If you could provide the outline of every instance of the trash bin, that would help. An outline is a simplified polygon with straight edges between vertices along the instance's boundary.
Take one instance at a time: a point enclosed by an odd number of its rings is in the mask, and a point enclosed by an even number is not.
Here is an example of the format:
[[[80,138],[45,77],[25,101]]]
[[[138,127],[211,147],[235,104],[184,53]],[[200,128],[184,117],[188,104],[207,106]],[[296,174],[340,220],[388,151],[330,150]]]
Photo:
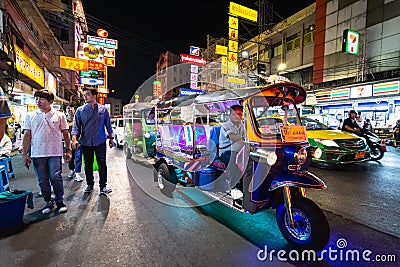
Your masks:
[[[216,170],[212,168],[208,168],[200,170],[199,177],[199,188],[201,189],[210,191],[214,189],[215,188],[215,184]]]
[[[0,230],[12,227],[17,225],[23,222],[24,211],[26,203],[28,202],[28,207],[33,209],[33,197],[32,192],[28,191],[17,191],[9,192],[11,191],[0,192],[0,218],[1,216],[0,225]]]

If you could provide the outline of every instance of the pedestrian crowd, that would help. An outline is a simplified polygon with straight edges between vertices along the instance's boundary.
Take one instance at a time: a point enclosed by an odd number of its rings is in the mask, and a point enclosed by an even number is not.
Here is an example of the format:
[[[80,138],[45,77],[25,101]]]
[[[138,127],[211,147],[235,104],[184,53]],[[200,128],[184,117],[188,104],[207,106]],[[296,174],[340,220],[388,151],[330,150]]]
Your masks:
[[[95,187],[93,164],[98,165],[99,177],[99,195],[105,195],[113,191],[107,186],[107,170],[106,159],[107,139],[109,139],[108,147],[113,148],[113,132],[109,113],[107,108],[97,102],[97,90],[93,88],[83,88],[83,98],[85,103],[76,109],[69,105],[65,113],[54,108],[53,104],[55,95],[46,89],[38,90],[34,93],[37,109],[27,113],[23,126],[22,154],[24,166],[28,169],[32,166],[40,188],[40,193],[43,197],[45,204],[42,210],[43,215],[53,212],[66,213],[68,209],[64,199],[64,188],[62,176],[62,165],[63,159],[67,162],[70,173],[68,177],[78,182],[82,182],[81,170],[83,165],[87,186],[84,193],[91,193]],[[12,140],[5,134],[7,122],[12,116],[6,97],[0,87],[0,157],[10,157],[12,146]]]

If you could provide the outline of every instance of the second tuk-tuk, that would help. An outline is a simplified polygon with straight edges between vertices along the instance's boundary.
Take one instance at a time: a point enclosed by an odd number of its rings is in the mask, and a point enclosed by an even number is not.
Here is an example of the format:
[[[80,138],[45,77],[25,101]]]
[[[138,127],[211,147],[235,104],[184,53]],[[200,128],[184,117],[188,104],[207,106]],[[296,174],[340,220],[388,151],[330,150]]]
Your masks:
[[[155,156],[155,133],[156,125],[154,117],[155,116],[154,109],[154,104],[147,102],[140,102],[136,103],[129,103],[123,107],[123,117],[125,121],[124,136],[124,143],[123,147],[126,158],[131,158],[135,155],[146,158]]]

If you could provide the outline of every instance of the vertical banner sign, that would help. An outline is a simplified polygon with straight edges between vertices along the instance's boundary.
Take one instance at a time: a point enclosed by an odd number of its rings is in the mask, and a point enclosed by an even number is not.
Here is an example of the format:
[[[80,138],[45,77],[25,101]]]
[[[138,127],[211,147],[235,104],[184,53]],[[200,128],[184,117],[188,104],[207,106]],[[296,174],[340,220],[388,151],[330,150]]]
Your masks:
[[[157,80],[156,79],[153,83],[153,96],[157,98],[161,96],[162,95],[161,90],[161,82]]]
[[[191,65],[191,69],[190,88],[193,89],[197,89],[198,85],[198,66],[196,65]],[[200,56],[200,49],[199,47],[191,46],[190,49],[190,55],[196,56]]]
[[[237,45],[238,37],[238,30],[234,28],[229,28],[229,32],[228,55],[227,59],[228,61],[228,66],[227,73],[230,74],[238,74],[238,69],[234,66],[238,64],[237,57],[238,59],[237,47],[235,46],[235,42]],[[234,17],[229,17],[229,25],[230,27],[232,22],[233,27],[238,27],[238,19]]]
[[[198,66],[196,65],[191,65],[191,69],[190,88],[193,89],[197,89],[198,85]]]
[[[239,46],[238,42],[239,32],[238,34],[239,19],[237,18],[242,18],[253,22],[257,22],[258,18],[258,13],[257,11],[235,3],[230,1],[229,12],[229,21],[228,19],[229,27],[229,33],[228,40],[229,38],[228,53],[228,74],[232,74],[237,75],[238,73],[238,46]]]
[[[227,74],[228,64],[227,56],[222,56],[221,59],[221,74]]]

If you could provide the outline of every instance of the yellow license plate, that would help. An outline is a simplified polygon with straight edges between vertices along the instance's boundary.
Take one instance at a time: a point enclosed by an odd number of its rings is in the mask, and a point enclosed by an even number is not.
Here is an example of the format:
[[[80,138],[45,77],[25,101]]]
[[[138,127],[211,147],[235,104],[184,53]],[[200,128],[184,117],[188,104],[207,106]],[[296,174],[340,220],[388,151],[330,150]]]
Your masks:
[[[362,152],[356,152],[355,157],[355,159],[361,159],[365,158],[365,151],[360,151]]]

